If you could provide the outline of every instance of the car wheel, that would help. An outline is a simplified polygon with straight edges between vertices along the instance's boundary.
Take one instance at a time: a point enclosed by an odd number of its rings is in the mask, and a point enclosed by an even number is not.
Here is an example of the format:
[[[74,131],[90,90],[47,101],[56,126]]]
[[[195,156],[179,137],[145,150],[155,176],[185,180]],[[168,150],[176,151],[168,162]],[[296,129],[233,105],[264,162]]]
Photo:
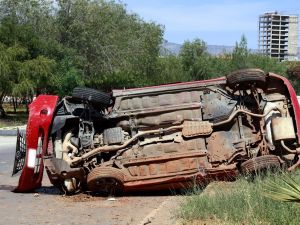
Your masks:
[[[94,89],[82,87],[78,87],[74,88],[72,95],[73,98],[91,102],[92,103],[101,104],[99,105],[107,106],[111,104],[111,96],[108,94]]]
[[[90,172],[87,177],[87,186],[90,191],[94,193],[98,193],[106,195],[111,195],[120,194],[123,190],[124,178],[124,174],[117,169],[116,168],[108,167],[97,167]]]
[[[262,173],[264,173],[267,171],[275,171],[281,168],[281,164],[277,156],[273,155],[263,155],[265,156],[261,156],[247,160],[247,161],[242,163],[240,169],[241,167],[241,172],[243,175],[250,176]]]
[[[237,89],[248,89],[252,86],[260,87],[261,88],[265,86],[266,80],[266,73],[263,71],[259,69],[244,69],[240,70],[237,70],[226,76],[227,80],[227,84],[230,88]]]

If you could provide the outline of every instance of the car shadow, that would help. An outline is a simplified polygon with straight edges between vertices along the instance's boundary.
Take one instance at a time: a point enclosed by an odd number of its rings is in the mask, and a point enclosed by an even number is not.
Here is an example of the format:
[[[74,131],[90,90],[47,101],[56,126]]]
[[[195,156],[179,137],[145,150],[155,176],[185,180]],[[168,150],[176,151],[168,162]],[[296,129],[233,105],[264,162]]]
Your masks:
[[[77,192],[79,193],[69,195],[65,193],[61,190],[58,188],[54,186],[43,186],[34,190],[28,193],[35,193],[44,195],[63,196],[67,196],[72,198],[73,195],[75,199],[76,194],[77,195],[81,195],[91,197],[107,197],[111,196],[118,197],[139,197],[143,196],[147,197],[156,196],[164,196],[185,195],[191,193],[196,189],[201,191],[205,189],[207,185],[201,185],[193,184],[195,185],[190,185],[190,187],[185,187],[178,189],[172,188],[161,190],[133,190],[120,193],[116,193],[108,195],[107,194],[99,193],[94,193],[87,191]],[[12,191],[12,193],[17,186],[11,185],[0,185],[0,190],[7,191]]]
[[[46,186],[48,187],[43,187],[33,190],[35,191],[27,192],[30,193],[34,193],[50,195],[62,195],[63,193],[57,188],[53,186],[48,186],[50,187]],[[14,190],[15,190],[17,186],[13,185],[0,185],[0,191],[9,191],[14,192]]]
[[[0,185],[0,191],[13,191],[16,187],[17,186],[9,185]]]
[[[48,195],[63,195],[64,193],[56,187],[54,186],[43,186],[39,188],[34,191],[36,193]]]

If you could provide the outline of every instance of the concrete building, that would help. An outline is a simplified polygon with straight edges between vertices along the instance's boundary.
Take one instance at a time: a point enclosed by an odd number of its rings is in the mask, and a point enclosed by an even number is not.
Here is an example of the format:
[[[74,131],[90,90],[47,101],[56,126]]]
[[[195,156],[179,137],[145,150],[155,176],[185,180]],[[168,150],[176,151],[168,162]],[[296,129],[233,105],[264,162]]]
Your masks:
[[[275,12],[265,13],[259,16],[259,34],[258,47],[261,53],[267,55],[271,57],[278,58],[280,61],[285,60],[291,60],[289,61],[297,60],[298,38],[298,16],[294,15],[282,15]]]

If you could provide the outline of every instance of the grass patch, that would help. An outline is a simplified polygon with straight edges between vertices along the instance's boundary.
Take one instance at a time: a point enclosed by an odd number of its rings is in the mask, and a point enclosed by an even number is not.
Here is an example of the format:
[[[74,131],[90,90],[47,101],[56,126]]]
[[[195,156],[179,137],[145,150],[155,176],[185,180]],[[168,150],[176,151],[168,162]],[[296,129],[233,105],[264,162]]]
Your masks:
[[[27,123],[28,115],[25,105],[19,105],[19,106],[16,111],[16,113],[14,113],[13,107],[9,104],[3,104],[3,107],[6,113],[6,114],[5,118],[1,118],[0,121],[0,128],[14,126],[18,126],[23,125]]]
[[[13,126],[17,126],[26,124],[28,119],[28,114],[24,112],[18,112],[15,114],[7,113],[7,116],[6,114],[5,118],[0,119],[0,128]]]
[[[242,178],[233,183],[215,182],[211,184],[203,191],[199,188],[188,193],[187,200],[182,204],[178,213],[179,217],[183,219],[183,224],[214,224],[214,220],[218,224],[259,224],[298,225],[300,220],[299,217],[300,209],[299,205],[287,202],[276,201],[266,197],[262,194],[266,189],[266,185],[270,182],[281,182],[280,175],[277,175],[280,177],[273,176],[269,176],[266,178],[256,178],[252,183]],[[292,176],[299,182],[299,173]],[[211,221],[207,223],[203,221]]]
[[[9,114],[14,114],[14,109],[12,105],[13,104],[3,103],[3,107],[6,113]],[[16,112],[19,113],[25,113],[27,112],[26,105],[22,104],[21,104],[16,108]]]

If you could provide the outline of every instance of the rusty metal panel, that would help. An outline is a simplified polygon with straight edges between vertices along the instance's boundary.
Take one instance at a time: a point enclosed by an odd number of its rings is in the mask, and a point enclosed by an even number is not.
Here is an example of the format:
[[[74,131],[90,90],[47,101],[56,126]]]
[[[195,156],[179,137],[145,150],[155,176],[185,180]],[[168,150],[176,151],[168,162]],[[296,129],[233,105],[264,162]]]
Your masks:
[[[123,96],[138,95],[149,95],[155,93],[162,93],[178,91],[178,90],[183,91],[188,91],[195,90],[204,89],[208,86],[219,85],[225,85],[226,83],[226,79],[225,77],[221,77],[219,78],[203,81],[197,81],[182,83],[164,85],[148,87],[143,88],[125,89],[118,90],[116,89],[112,90],[112,93],[113,97]]]
[[[194,150],[196,151],[189,152],[183,153],[185,152],[178,153],[166,154],[163,156],[139,158],[140,159],[132,159],[128,161],[123,163],[123,166],[128,169],[129,174],[133,177],[136,177],[136,179],[140,179],[142,177],[160,177],[169,174],[180,173],[188,171],[206,167],[210,167],[206,157],[206,153],[204,151],[200,151]]]
[[[150,175],[155,175],[158,173],[158,169],[157,166],[158,168],[157,164],[151,164],[150,163],[149,168]]]
[[[160,163],[159,166],[159,174],[166,174],[167,172],[167,168],[165,163]]]
[[[137,119],[136,120],[136,124],[139,126],[143,126],[141,125],[148,126],[152,126],[164,124],[169,123],[176,123],[174,122],[180,123],[185,120],[189,120],[197,118],[201,118],[201,112],[199,107],[198,109],[184,110],[177,111],[173,112],[165,113],[160,114],[151,116],[141,117]]]
[[[149,108],[156,107],[158,104],[158,98],[155,96],[143,96],[142,99],[143,108]]]
[[[233,99],[224,96],[220,93],[210,91],[212,92],[206,92],[206,93],[202,95],[203,111],[203,120],[217,121],[220,120],[227,118],[231,113],[234,109],[234,108],[237,103],[237,101]]]
[[[212,128],[212,123],[211,123],[207,121],[185,121],[184,120],[182,133],[184,137],[192,137],[204,135],[208,135],[212,133],[213,129]]]
[[[130,166],[132,167],[128,167],[129,172],[131,176],[139,176],[139,174],[138,167],[136,166]]]
[[[193,102],[197,102],[193,100],[192,97],[192,92],[181,92],[177,94],[178,99],[177,97],[176,101],[180,104],[188,103]]]
[[[172,161],[166,162],[166,172],[169,173],[175,173],[180,171],[180,166],[179,168],[180,164],[179,165],[178,160],[176,160]]]
[[[194,169],[199,168],[199,166],[197,158],[189,158],[188,161],[189,159],[189,163],[190,169]]]
[[[191,91],[191,96],[192,102],[200,102],[201,98],[200,97],[202,93],[202,90],[201,92],[197,91]]]
[[[186,154],[193,151],[197,151],[199,152],[206,153],[207,152],[205,144],[205,139],[203,138],[193,138],[195,139],[190,139],[183,141],[179,142],[159,143],[148,144],[140,147],[141,154],[149,157],[154,156],[158,156],[162,155],[166,153],[184,153]],[[129,155],[126,157],[131,157],[130,155],[130,151],[127,151],[129,152],[125,153]]]
[[[147,165],[143,165],[139,166],[139,175],[142,176],[148,176],[149,174],[149,170]]]
[[[191,169],[190,162],[189,164],[189,159],[188,158],[184,158],[182,159],[181,160],[181,167],[183,171],[186,170],[187,170]]]
[[[159,102],[159,106],[162,106],[173,105],[177,103],[176,100],[175,96],[179,94],[163,94],[158,96],[159,101],[157,102]]]
[[[139,109],[143,108],[142,105],[142,99],[138,97],[136,97],[131,100],[132,109]]]
[[[131,103],[131,99],[123,99],[120,103],[120,109],[124,110],[128,110],[132,108],[130,104]]]
[[[226,161],[233,153],[236,150],[232,143],[233,137],[231,133],[229,132],[221,131],[219,132],[214,132],[207,140],[207,146],[209,158],[210,163],[211,162],[219,162]]]
[[[206,164],[206,162],[203,157],[194,157],[190,158],[181,158],[172,160],[168,160],[164,162],[156,163],[145,164],[137,166],[129,166],[128,169],[129,172],[132,177],[137,177],[133,179],[143,179],[143,177],[149,179],[157,177],[158,178],[168,175],[173,174],[178,174],[185,173],[188,171],[194,171],[195,169],[204,168]]]
[[[145,96],[141,96],[131,97],[133,98],[126,97],[122,98],[120,102],[119,109],[117,110],[128,110],[147,109],[159,107],[164,106],[178,105],[191,103],[200,102],[200,96],[202,92],[203,91],[185,91],[187,92],[182,92],[166,94],[153,95]]]

